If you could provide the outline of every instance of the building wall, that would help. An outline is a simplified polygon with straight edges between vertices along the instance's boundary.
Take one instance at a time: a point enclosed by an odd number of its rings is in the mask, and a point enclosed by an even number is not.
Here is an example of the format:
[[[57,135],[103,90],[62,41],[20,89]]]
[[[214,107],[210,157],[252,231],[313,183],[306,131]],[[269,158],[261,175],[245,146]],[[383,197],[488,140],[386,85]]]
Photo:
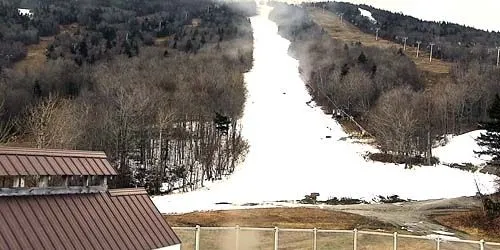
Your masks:
[[[178,245],[174,245],[166,247],[155,249],[158,250],[180,250],[181,248],[181,244],[176,244]]]

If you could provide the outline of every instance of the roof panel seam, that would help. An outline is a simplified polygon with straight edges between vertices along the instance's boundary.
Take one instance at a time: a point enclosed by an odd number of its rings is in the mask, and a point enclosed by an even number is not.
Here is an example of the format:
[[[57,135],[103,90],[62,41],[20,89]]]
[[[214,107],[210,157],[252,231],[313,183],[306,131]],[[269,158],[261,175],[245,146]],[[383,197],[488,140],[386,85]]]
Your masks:
[[[30,202],[25,199],[22,198],[17,200],[19,207],[19,209],[23,211],[23,214],[27,220],[35,235],[39,241],[44,247],[46,249],[54,249],[54,244],[51,242],[50,237],[45,237],[42,235],[37,234],[41,231],[35,230],[35,228],[36,228],[34,223],[35,219],[41,227],[41,230],[45,235],[45,236],[49,236],[46,231],[44,225],[40,222],[40,218],[38,216],[34,216],[35,213],[32,208],[30,204]],[[45,246],[44,242],[45,243],[50,243],[50,246]],[[23,203],[26,203],[26,205],[21,203],[21,199]],[[45,242],[45,240],[48,240],[48,242]]]
[[[132,233],[138,241],[139,244],[141,248],[145,248],[145,245],[147,245],[147,241],[143,235],[139,232],[138,233],[137,227],[135,227],[131,226],[136,224],[136,222],[130,221],[134,219],[127,213],[127,212],[124,208],[123,204],[121,203],[119,199],[121,197],[115,197],[111,199],[118,211],[121,217],[124,218],[127,225]],[[130,220],[125,219],[130,217]],[[144,244],[140,242],[144,242],[146,244]]]
[[[136,212],[137,208],[134,204],[130,204],[130,196],[122,196],[117,198],[121,199],[131,209],[127,211],[128,214],[130,218],[135,219],[137,222],[135,224],[136,227],[143,236],[147,243],[149,248],[157,247],[157,244],[147,231],[147,230],[142,223],[143,223]]]
[[[64,213],[62,208],[60,207],[63,203],[65,208],[67,205],[65,201],[60,197],[57,198],[59,199],[53,200],[56,202],[57,208],[58,210],[65,219],[67,223],[67,224],[73,233],[74,238],[80,243],[79,247],[83,249],[87,247],[85,245],[92,246],[90,242],[86,240],[84,240],[79,237],[79,233],[76,231],[83,231],[81,230],[75,230],[79,228],[77,227],[76,227],[78,223],[74,217],[72,212],[67,213],[69,214]],[[72,215],[71,220],[69,216],[69,215]]]
[[[57,235],[58,235],[59,243],[65,247],[65,249],[68,242],[74,249],[74,247],[66,232],[63,230],[58,229],[55,227],[60,226],[61,228],[61,224],[60,222],[56,216],[52,217],[53,218],[56,220],[51,223],[49,223],[49,225],[52,231]],[[40,201],[42,199],[36,199],[35,201],[40,209],[40,213],[46,218],[46,220],[50,222],[51,220],[51,216],[48,215],[49,211],[52,215],[54,215],[53,211],[49,207],[48,211],[44,210],[42,205]],[[65,239],[61,239],[62,234],[64,234]],[[57,223],[58,224],[54,225],[56,221]]]
[[[154,221],[150,216],[150,210],[144,209],[144,207],[139,200],[140,198],[139,196],[135,196],[135,197],[130,199],[135,205],[138,210],[140,211],[144,211],[144,213],[138,212],[139,216],[143,218],[141,220],[146,228],[150,229],[159,241],[159,245],[156,247],[164,247],[164,243],[171,244],[172,244],[169,239],[164,237],[161,233],[158,227]]]
[[[125,246],[121,240],[124,240],[122,239],[116,239],[118,238],[116,237],[121,238],[119,234],[120,233],[114,234],[112,228],[110,224],[110,218],[106,218],[105,212],[102,206],[94,205],[96,201],[97,196],[96,196],[92,198],[94,199],[89,199],[89,204],[97,216],[107,233],[111,238],[111,239],[116,247],[119,247],[116,249],[121,249],[122,246]]]
[[[83,234],[89,233],[95,236],[93,237],[97,237],[84,219],[76,205],[74,201],[73,202],[73,197],[63,197],[62,199],[65,203],[68,208],[72,208],[70,207],[77,208],[75,212],[75,209],[69,209],[71,212],[76,222],[79,226],[80,232],[81,230]],[[87,237],[88,242],[89,242],[93,249],[100,249],[99,246],[95,246],[96,242],[94,242],[88,238]],[[83,235],[77,234],[78,238],[84,237],[87,235]],[[84,222],[87,226],[86,228],[83,226]],[[88,229],[89,232],[85,232],[88,231],[84,229]],[[72,203],[72,206],[68,204]],[[98,241],[97,244],[101,244]]]
[[[114,218],[115,222],[118,222],[118,226],[123,232],[126,239],[127,240],[133,245],[137,242],[136,241],[132,241],[130,236],[132,236],[136,237],[133,233],[131,229],[126,222],[124,223],[120,223],[124,220],[120,213],[117,209],[116,205],[105,194],[101,194],[98,198],[98,199],[102,199],[104,201],[103,204],[108,210],[112,217]],[[117,210],[118,214],[117,214],[112,210]],[[128,228],[123,228],[126,227]]]
[[[97,242],[100,246],[99,247],[103,249],[111,249],[111,246],[104,235],[101,229],[97,224],[93,217],[89,211],[85,201],[81,200],[84,198],[88,200],[89,197],[86,195],[84,196],[75,196],[71,199],[76,206],[79,211],[81,216],[84,220],[88,227],[91,231],[93,235],[94,235]],[[77,205],[77,200],[79,204],[80,202],[80,206]],[[85,218],[87,217],[88,219]],[[99,236],[104,236],[102,237]],[[102,242],[100,241],[103,240]]]
[[[173,236],[170,233],[171,229],[164,218],[160,215],[159,216],[156,214],[156,210],[154,209],[150,206],[152,202],[147,195],[138,196],[140,201],[141,200],[140,204],[147,213],[154,225],[153,225],[159,232],[163,237],[170,244],[175,244],[176,242],[176,237],[175,232]]]

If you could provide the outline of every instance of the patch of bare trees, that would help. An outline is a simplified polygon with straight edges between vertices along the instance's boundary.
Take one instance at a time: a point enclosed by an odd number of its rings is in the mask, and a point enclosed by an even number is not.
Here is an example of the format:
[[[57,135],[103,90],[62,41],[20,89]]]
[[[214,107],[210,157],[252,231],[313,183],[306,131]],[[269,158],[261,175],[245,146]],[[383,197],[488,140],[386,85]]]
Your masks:
[[[27,112],[25,122],[20,126],[24,126],[29,135],[35,142],[37,148],[66,148],[70,149],[74,147],[82,132],[80,125],[82,121],[81,119],[84,113],[80,108],[73,103],[71,101],[53,96],[49,96],[48,98],[42,100],[36,105],[30,108]]]
[[[242,114],[246,95],[243,73],[251,67],[252,39],[237,40],[238,46],[232,42],[221,42],[218,48],[207,49],[196,54],[186,55],[178,54],[165,57],[161,48],[144,48],[140,56],[130,58],[123,56],[96,65],[76,67],[73,62],[65,60],[50,61],[40,72],[29,73],[5,71],[2,77],[2,99],[5,104],[0,131],[18,132],[23,145],[29,143],[36,147],[99,150],[104,150],[120,174],[111,184],[117,186],[147,186],[152,193],[177,189],[188,190],[202,186],[206,180],[216,180],[233,172],[237,164],[245,155],[247,144],[241,135],[238,121]],[[15,116],[19,122],[6,128],[7,115]],[[66,69],[73,68],[73,72]]]

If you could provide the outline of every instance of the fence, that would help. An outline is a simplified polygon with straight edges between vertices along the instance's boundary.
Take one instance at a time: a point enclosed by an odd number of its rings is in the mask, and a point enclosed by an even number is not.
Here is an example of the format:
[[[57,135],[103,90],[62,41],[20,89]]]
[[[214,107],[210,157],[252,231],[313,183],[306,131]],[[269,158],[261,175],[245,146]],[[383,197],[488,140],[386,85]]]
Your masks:
[[[390,233],[372,231],[344,230],[298,229],[267,228],[235,227],[175,227],[173,228],[182,240],[182,249],[191,250],[204,250],[227,249],[235,250],[258,249],[310,249],[314,250],[325,249],[351,249],[355,250],[374,249],[386,249],[401,250],[405,249],[432,250],[466,250],[470,249],[483,250],[500,250],[500,243],[488,242],[482,240],[478,241],[457,239],[443,236],[436,236],[434,237],[400,234],[396,232]]]

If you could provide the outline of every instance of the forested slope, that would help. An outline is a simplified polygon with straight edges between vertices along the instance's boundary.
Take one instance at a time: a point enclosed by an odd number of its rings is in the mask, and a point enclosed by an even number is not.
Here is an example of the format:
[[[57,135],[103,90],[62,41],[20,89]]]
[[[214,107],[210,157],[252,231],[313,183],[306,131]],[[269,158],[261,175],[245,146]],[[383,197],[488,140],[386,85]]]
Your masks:
[[[248,17],[256,12],[255,2],[226,3],[203,0],[95,0],[75,1],[1,0],[0,5],[0,55],[13,55],[0,63],[0,143],[11,145],[105,151],[120,174],[111,184],[118,187],[147,186],[152,193],[160,192],[160,183],[170,183],[163,191],[198,188],[204,180],[217,179],[232,172],[237,162],[244,156],[246,144],[240,135],[238,120],[241,116],[246,92],[242,75],[252,67],[252,31]],[[40,70],[17,71],[10,67],[26,55],[26,45],[37,43],[41,36],[56,36],[46,49],[46,61]],[[31,9],[33,15],[20,15],[18,8]],[[66,25],[71,25],[73,29],[62,29]]]
[[[375,30],[379,28],[379,37],[402,44],[404,36],[408,38],[407,44],[413,46],[419,41],[422,42],[422,49],[428,48],[430,43],[434,43],[435,45],[433,56],[439,59],[456,62],[473,60],[492,65],[496,64],[497,52],[495,48],[500,45],[500,32],[491,32],[448,22],[443,22],[425,21],[400,13],[395,13],[365,5],[359,5],[343,2],[323,2],[319,3],[309,4],[309,6],[315,5],[337,14],[342,14],[347,21],[353,24],[365,33],[375,34]],[[371,20],[361,14],[359,8],[369,11],[376,21]]]
[[[292,42],[290,51],[300,62],[300,66],[314,100],[324,107],[327,112],[342,110],[341,116],[350,116],[360,123],[369,133],[375,136],[382,151],[389,154],[391,159],[377,159],[411,164],[417,162],[432,162],[430,150],[435,141],[445,134],[466,132],[476,128],[479,121],[487,119],[487,112],[495,95],[500,89],[500,70],[484,60],[462,61],[453,66],[450,73],[450,81],[429,85],[422,79],[422,73],[416,67],[413,61],[402,50],[389,48],[369,47],[361,43],[349,42],[331,38],[323,29],[312,20],[304,6],[297,6],[275,3],[275,9],[271,16],[279,25],[280,33]]]

